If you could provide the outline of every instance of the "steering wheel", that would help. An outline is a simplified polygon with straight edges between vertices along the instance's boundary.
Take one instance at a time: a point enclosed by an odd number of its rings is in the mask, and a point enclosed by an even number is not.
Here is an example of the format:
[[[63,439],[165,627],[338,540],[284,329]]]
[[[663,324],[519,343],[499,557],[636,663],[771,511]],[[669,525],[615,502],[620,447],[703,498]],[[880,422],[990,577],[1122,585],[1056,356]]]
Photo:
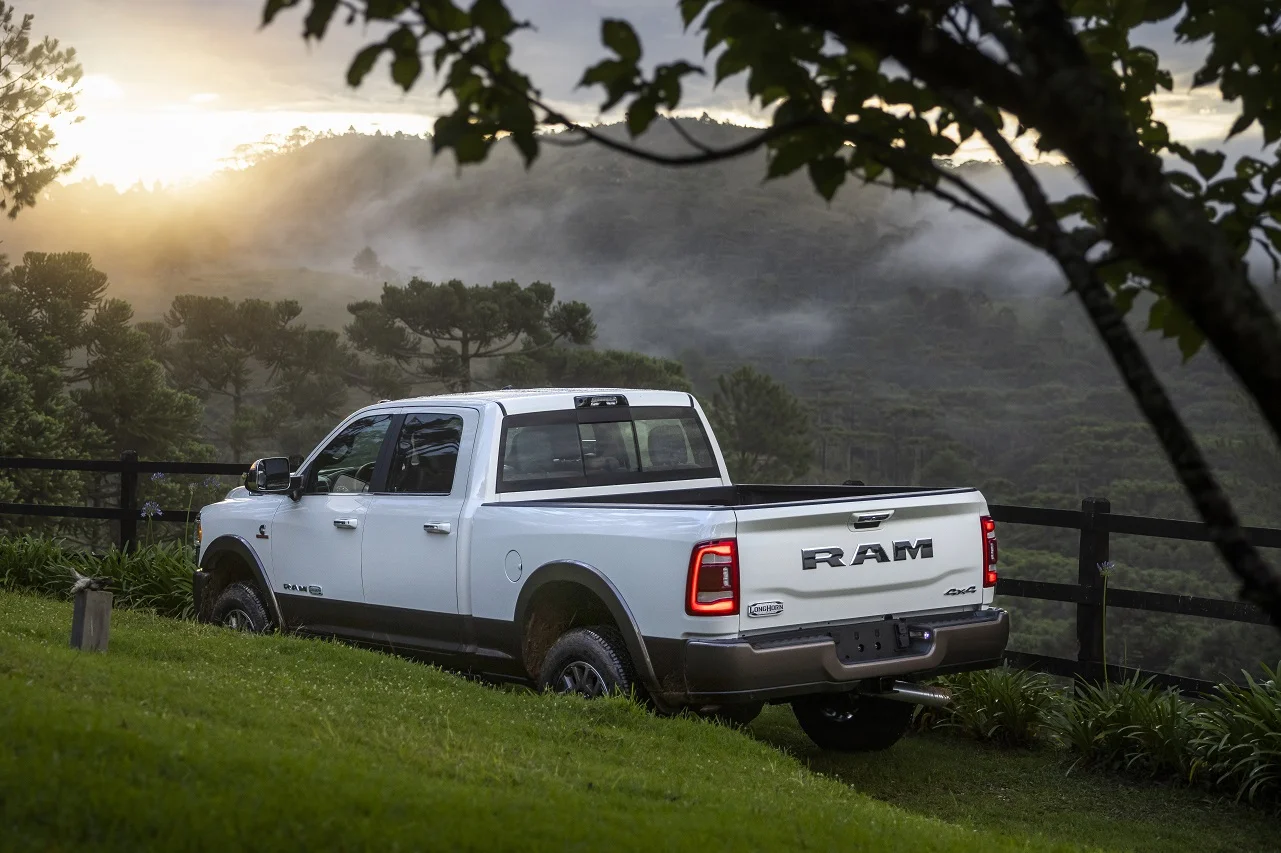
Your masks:
[[[368,487],[372,479],[375,462],[368,462],[357,469],[353,476],[353,478],[362,482]]]

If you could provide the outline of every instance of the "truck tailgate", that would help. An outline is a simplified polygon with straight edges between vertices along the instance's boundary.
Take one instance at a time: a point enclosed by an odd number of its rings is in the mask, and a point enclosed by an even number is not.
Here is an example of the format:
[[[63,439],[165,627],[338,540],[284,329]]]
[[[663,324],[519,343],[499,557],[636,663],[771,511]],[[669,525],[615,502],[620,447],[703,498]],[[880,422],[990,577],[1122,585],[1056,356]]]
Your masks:
[[[746,633],[830,622],[877,618],[976,605],[983,601],[983,566],[984,536],[979,518],[988,512],[980,491],[970,491],[889,495],[882,498],[769,505],[736,509],[741,604],[739,629]]]

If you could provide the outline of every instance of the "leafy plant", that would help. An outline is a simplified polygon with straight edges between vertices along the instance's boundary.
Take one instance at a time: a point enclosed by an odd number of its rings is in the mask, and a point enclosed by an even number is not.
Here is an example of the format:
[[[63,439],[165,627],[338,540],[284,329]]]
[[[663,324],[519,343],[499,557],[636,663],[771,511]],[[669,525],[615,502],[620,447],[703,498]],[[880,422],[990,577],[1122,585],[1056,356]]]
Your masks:
[[[957,730],[977,739],[1009,746],[1030,746],[1036,743],[1055,705],[1057,694],[1045,676],[1007,667],[971,672],[940,678],[937,683],[951,691],[953,702],[943,709],[924,709],[918,715],[918,726]]]
[[[192,574],[195,568],[194,548],[180,542],[167,541],[144,545],[132,551],[122,552],[113,547],[103,556],[68,549],[55,540],[27,535],[0,539],[0,589],[12,590],[23,589],[58,598],[66,598],[72,583],[72,568],[81,574],[110,577],[115,607],[153,610],[160,615],[184,619],[193,617]]]
[[[1066,698],[1052,724],[1056,739],[1078,758],[1072,764],[1132,770],[1153,775],[1174,775],[1186,781],[1191,778],[1193,761],[1187,744],[1194,733],[1194,706],[1172,689],[1164,690],[1154,687],[1151,678],[1140,680],[1136,676],[1121,683],[1081,684],[1076,694]]]
[[[1245,672],[1245,686],[1221,685],[1196,717],[1197,732],[1190,745],[1195,755],[1195,766],[1214,786],[1235,791],[1235,799],[1252,801],[1281,797],[1281,687],[1277,679],[1281,664],[1275,669],[1263,668],[1268,680],[1259,682]]]

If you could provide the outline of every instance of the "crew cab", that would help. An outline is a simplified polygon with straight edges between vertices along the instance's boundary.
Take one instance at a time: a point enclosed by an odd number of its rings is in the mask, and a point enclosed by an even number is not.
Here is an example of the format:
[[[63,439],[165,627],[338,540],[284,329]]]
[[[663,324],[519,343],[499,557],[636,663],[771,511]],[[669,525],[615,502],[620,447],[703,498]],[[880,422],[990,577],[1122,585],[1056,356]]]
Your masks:
[[[904,733],[914,703],[945,704],[946,692],[913,683],[930,675],[999,665],[1010,632],[1007,612],[992,606],[998,545],[985,500],[975,488],[909,489],[854,485],[744,485],[731,482],[720,447],[696,398],[684,392],[625,389],[542,389],[444,395],[379,402],[347,416],[295,469],[283,457],[256,460],[241,486],[200,512],[200,557],[192,588],[199,619],[250,631],[287,630],[369,644],[487,677],[591,696],[614,691],[632,692],[661,713],[691,710],[744,723],[769,702],[789,702],[806,733],[825,749],[862,750],[888,747]]]

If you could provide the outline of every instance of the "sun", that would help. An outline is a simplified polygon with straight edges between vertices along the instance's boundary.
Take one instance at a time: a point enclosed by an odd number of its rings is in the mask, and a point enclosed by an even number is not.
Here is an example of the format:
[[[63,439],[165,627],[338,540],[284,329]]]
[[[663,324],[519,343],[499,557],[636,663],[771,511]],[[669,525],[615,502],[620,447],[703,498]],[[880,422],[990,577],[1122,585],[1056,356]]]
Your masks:
[[[91,179],[123,189],[139,184],[187,185],[234,166],[236,147],[272,136],[284,137],[294,128],[306,126],[315,132],[341,132],[353,126],[359,131],[422,134],[431,129],[432,117],[413,113],[361,112],[315,112],[295,110],[249,110],[224,107],[219,92],[193,92],[183,100],[144,104],[130,99],[130,93],[106,75],[87,75],[81,83],[76,114],[57,118],[54,125],[60,158],[78,157],[74,170],[65,180]]]

